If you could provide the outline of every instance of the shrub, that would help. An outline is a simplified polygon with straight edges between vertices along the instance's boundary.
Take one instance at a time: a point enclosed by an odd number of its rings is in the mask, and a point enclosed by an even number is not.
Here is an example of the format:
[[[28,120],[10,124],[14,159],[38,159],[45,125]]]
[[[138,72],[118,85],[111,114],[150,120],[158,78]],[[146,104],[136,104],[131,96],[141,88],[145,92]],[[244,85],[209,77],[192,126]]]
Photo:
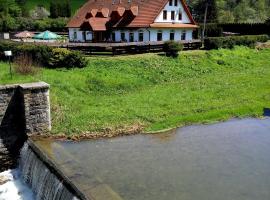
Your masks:
[[[87,61],[80,52],[76,51],[72,51],[65,49],[60,48],[56,48],[52,50],[52,55],[49,59],[49,64],[51,68],[59,68],[57,67],[64,68],[73,68],[77,67],[78,68],[82,68],[87,66]]]
[[[71,68],[77,67],[78,68],[82,68],[86,66],[87,66],[88,62],[87,61],[80,52],[76,51],[71,51],[66,49],[56,48],[50,47],[45,45],[31,44],[26,44],[8,41],[0,41],[0,60],[4,60],[6,59],[3,52],[7,50],[11,50],[13,53],[15,60],[23,54],[25,54],[25,56],[31,57],[32,63],[34,65],[45,67],[56,68],[60,67]]]
[[[253,48],[254,48],[256,43],[259,42],[265,42],[269,39],[268,35],[248,35],[244,36],[238,36],[220,37],[210,37],[205,39],[204,44],[205,48],[209,50],[209,49],[228,48],[232,48],[235,46],[247,46]]]
[[[179,53],[179,51],[183,50],[183,44],[173,41],[168,41],[164,43],[164,48],[163,48],[166,55],[166,56],[171,57],[178,57]]]
[[[34,74],[38,71],[36,67],[34,67],[33,62],[32,56],[26,53],[23,53],[19,55],[14,59],[15,67],[15,71],[18,73],[23,75]]]

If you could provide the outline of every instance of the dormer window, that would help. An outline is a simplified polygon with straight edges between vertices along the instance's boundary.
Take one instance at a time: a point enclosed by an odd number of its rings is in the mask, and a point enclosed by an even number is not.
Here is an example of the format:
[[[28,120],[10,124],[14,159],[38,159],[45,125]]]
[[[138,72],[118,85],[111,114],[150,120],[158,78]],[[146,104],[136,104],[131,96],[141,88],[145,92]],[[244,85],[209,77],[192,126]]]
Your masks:
[[[182,11],[180,9],[178,17],[179,21],[182,21]]]
[[[175,11],[171,11],[171,20],[175,20]]]
[[[169,6],[173,6],[173,0],[170,0],[169,2]]]
[[[167,20],[167,10],[164,10],[163,13],[163,20]]]
[[[175,0],[174,4],[177,8],[178,4],[178,0]]]

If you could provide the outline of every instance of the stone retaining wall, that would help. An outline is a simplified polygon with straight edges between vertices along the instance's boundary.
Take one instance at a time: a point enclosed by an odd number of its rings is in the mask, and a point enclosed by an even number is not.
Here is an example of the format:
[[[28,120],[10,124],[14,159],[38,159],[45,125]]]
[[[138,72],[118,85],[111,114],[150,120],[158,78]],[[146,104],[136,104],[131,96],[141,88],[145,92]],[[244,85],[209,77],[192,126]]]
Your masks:
[[[49,85],[43,82],[37,82],[39,83],[24,84],[10,85],[0,86],[0,172],[8,168],[11,168],[15,166],[17,161],[17,157],[20,149],[27,138],[27,135],[34,135],[43,133],[51,130],[50,108],[49,97]]]

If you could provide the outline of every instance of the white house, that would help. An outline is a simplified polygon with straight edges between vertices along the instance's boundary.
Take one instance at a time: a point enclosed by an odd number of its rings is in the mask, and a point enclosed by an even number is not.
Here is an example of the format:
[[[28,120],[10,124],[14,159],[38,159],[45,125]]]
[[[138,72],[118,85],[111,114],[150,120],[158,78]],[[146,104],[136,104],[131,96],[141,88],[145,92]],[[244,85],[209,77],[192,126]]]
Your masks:
[[[175,40],[176,41],[193,39],[193,31],[198,28],[184,0],[89,0],[84,6],[80,8],[76,15],[71,19],[67,26],[69,29],[69,40],[73,42],[138,42],[161,41]]]

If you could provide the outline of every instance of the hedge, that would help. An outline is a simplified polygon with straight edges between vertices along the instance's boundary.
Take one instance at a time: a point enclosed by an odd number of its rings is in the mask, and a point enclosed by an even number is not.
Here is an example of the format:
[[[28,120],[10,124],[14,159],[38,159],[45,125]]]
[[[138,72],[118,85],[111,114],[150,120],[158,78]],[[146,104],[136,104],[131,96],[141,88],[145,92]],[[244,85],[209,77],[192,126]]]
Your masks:
[[[173,41],[168,41],[164,43],[164,45],[163,49],[166,55],[166,56],[170,57],[174,57],[174,58],[178,57],[179,53],[179,51],[183,50],[183,44]]]
[[[22,54],[26,54],[31,55],[34,64],[37,65],[44,67],[51,68],[82,68],[87,66],[87,61],[83,54],[77,51],[72,51],[65,49],[49,47],[49,46],[37,44],[28,44],[16,42],[14,42],[2,40],[1,42],[0,40],[0,60],[6,60],[6,58],[4,54],[4,51],[11,50],[13,53],[13,57],[15,58],[18,56]]]
[[[229,32],[236,33],[240,35],[260,35],[265,34],[270,35],[270,20],[263,23],[210,23],[206,24],[205,35],[205,36],[210,37],[219,37],[223,36],[223,32]],[[204,26],[203,24],[200,24],[200,31],[201,33]]]
[[[235,46],[247,46],[253,48],[255,47],[256,42],[264,42],[268,41],[269,37],[268,35],[248,35],[244,36],[238,36],[220,37],[209,37],[204,40],[204,43],[205,49],[209,50],[211,49],[228,48],[232,48]]]

